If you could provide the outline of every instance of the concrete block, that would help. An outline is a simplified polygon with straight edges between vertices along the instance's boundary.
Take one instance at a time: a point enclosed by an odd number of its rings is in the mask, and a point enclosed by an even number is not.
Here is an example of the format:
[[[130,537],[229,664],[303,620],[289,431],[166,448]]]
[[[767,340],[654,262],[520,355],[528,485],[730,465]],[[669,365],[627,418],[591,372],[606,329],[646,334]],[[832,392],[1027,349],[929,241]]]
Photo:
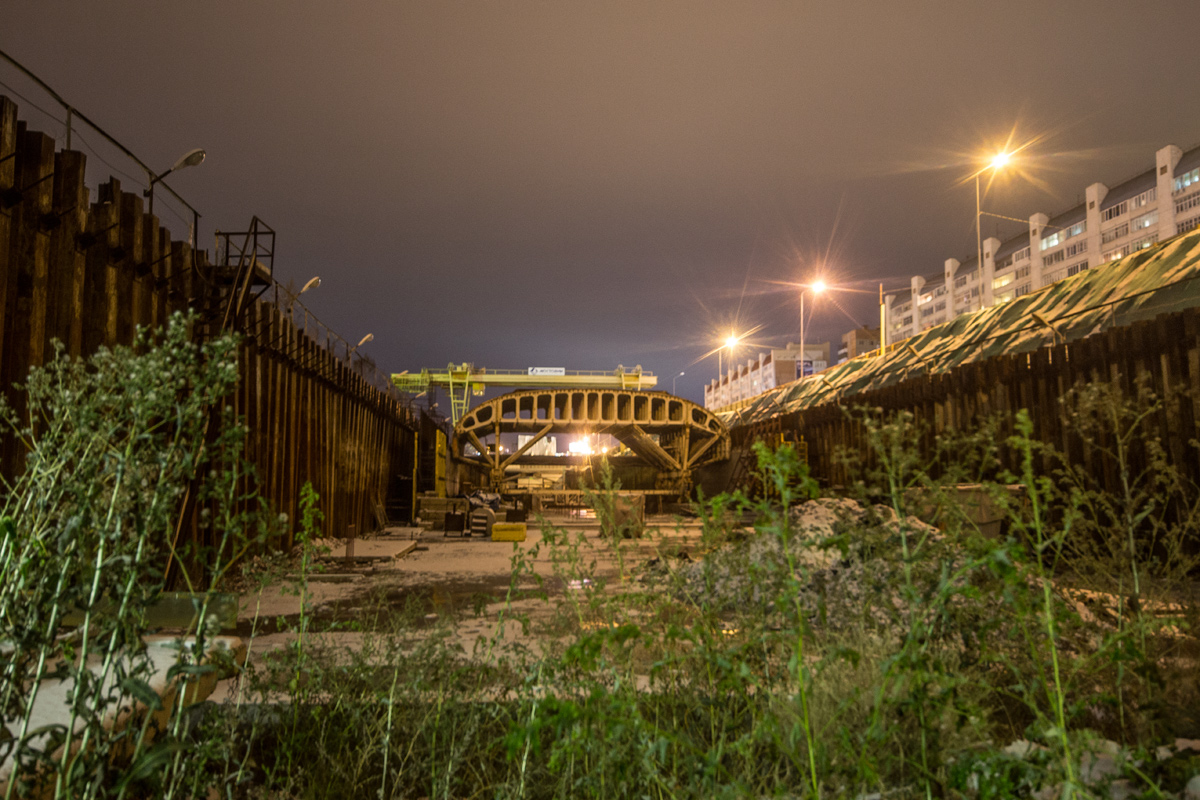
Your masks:
[[[519,542],[526,541],[527,535],[527,527],[526,523],[519,523],[497,522],[492,527],[492,541],[506,541]]]

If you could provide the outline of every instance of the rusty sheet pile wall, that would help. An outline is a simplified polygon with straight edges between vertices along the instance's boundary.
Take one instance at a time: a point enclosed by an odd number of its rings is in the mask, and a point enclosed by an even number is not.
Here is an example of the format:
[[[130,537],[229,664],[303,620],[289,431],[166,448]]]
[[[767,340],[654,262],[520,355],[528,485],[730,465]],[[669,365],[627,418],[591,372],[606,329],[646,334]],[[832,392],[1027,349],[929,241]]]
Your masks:
[[[174,311],[192,308],[201,314],[197,337],[218,333],[230,289],[204,251],[195,252],[187,242],[174,240],[158,218],[145,212],[141,192],[125,192],[116,178],[100,185],[94,204],[84,180],[85,154],[56,148],[54,137],[27,128],[13,102],[0,95],[0,389],[20,412],[22,399],[12,386],[53,355],[52,340],[60,340],[69,354],[84,357],[101,347],[132,343],[137,326],[160,327]],[[375,528],[377,502],[384,502],[396,470],[410,467],[416,427],[411,410],[394,394],[369,383],[346,359],[301,330],[276,305],[257,300],[246,307],[234,327],[243,334],[240,386],[233,405],[249,426],[248,455],[259,475],[259,490],[277,510],[297,519],[300,487],[309,480],[320,495],[328,533],[343,535],[350,524],[362,532]],[[21,465],[20,444],[5,436],[0,465],[9,476]]]
[[[295,325],[289,315],[273,304],[261,300],[248,308],[244,318],[245,343],[242,349],[242,377],[234,410],[246,420],[249,429],[248,458],[258,469],[261,493],[281,512],[298,521],[300,489],[307,480],[321,496],[326,535],[344,536],[352,524],[360,534],[376,529],[376,507],[386,505],[389,488],[397,474],[413,475],[417,423],[409,406],[400,402],[397,394],[384,392],[370,383],[343,358]]]
[[[934,437],[949,429],[972,431],[993,415],[1002,423],[997,435],[1003,463],[1016,473],[1021,465],[1003,441],[1012,434],[1015,411],[1026,408],[1032,418],[1034,439],[1050,445],[1076,463],[1084,465],[1107,490],[1116,491],[1120,485],[1119,465],[1090,448],[1065,424],[1074,409],[1062,401],[1076,384],[1109,382],[1130,402],[1140,402],[1137,387],[1140,380],[1158,397],[1178,399],[1146,419],[1145,431],[1162,442],[1170,461],[1190,479],[1200,484],[1200,453],[1189,442],[1197,437],[1200,417],[1200,310],[1189,309],[1100,333],[1078,341],[964,365],[947,372],[910,379],[894,385],[732,429],[732,437],[740,457],[756,439],[771,441],[788,434],[804,436],[813,475],[827,485],[845,485],[851,477],[836,456],[839,448],[858,453],[870,461],[866,430],[846,412],[858,407],[888,412],[908,411],[930,431],[922,445],[925,462],[936,470]],[[1135,474],[1146,466],[1146,452],[1141,439],[1133,445],[1131,466]],[[1046,460],[1039,466],[1046,471],[1054,466]]]

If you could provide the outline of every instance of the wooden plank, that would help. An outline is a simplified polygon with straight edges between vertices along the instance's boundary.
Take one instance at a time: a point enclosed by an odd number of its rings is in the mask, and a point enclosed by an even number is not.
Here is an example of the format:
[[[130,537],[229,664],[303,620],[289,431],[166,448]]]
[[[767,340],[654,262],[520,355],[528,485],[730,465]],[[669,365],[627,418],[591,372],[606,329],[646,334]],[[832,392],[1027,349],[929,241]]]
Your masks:
[[[29,296],[27,341],[29,350],[26,368],[44,364],[48,345],[47,317],[49,300],[51,227],[55,221],[53,214],[53,179],[55,163],[54,139],[39,132],[27,132],[29,157],[23,162],[22,188],[22,201],[29,213],[29,237],[26,242],[29,271],[32,280]],[[22,288],[19,297],[25,295]],[[25,273],[23,268],[17,274]]]
[[[85,230],[89,208],[89,198],[85,180],[86,157],[81,153],[76,151],[61,151],[56,156],[54,187],[54,212],[57,223],[51,235],[51,264],[49,277],[45,351],[50,354],[51,340],[56,339],[62,342],[70,353],[79,328],[77,315],[82,313],[82,283],[86,269],[85,255],[78,245],[80,234]]]
[[[16,185],[17,115],[17,106],[6,97],[0,95],[0,191],[9,190]],[[15,263],[11,250],[12,214],[8,208],[0,208],[0,273],[0,354],[5,353],[5,336],[9,288],[11,283],[15,283]],[[0,357],[0,365],[4,359]]]

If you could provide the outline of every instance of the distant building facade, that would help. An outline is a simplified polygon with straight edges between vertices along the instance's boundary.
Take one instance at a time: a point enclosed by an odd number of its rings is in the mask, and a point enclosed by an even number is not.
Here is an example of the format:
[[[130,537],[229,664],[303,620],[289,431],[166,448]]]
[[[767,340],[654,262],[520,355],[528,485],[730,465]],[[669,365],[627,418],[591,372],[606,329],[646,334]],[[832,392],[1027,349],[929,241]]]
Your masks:
[[[794,381],[799,375],[801,361],[799,344],[788,343],[786,347],[760,353],[756,359],[749,360],[742,364],[734,364],[725,373],[705,387],[704,404],[707,409],[721,408],[748,399],[768,390]],[[804,349],[814,371],[824,369],[829,363],[830,343],[806,343]]]
[[[947,258],[939,274],[911,277],[909,290],[886,296],[884,317],[888,344],[900,341],[963,314],[1009,301],[1100,264],[1117,259],[1171,237],[1200,226],[1200,146],[1186,152],[1170,144],[1156,152],[1154,167],[1111,188],[1099,182],[1086,186],[1084,202],[1052,218],[1040,212],[1029,217],[1029,230],[1003,242],[993,237],[982,241],[982,265],[976,254],[964,262]]]
[[[850,331],[842,335],[841,340],[842,344],[838,351],[836,363],[841,363],[874,350],[878,350],[880,346],[880,329],[863,326]]]

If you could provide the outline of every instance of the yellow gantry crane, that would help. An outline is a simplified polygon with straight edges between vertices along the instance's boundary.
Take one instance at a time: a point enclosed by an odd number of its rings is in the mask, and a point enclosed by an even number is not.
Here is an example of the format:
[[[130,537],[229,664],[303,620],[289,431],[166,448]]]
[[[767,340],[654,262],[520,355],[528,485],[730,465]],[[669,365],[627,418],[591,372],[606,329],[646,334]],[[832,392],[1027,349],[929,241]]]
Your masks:
[[[431,388],[445,388],[451,400],[452,423],[456,425],[469,409],[470,395],[482,395],[487,387],[530,388],[606,388],[639,390],[653,388],[657,383],[657,377],[639,365],[630,370],[620,365],[613,371],[569,371],[562,368],[531,367],[526,370],[491,370],[468,363],[457,365],[452,363],[443,369],[423,369],[418,373],[405,372],[392,375],[392,381],[399,390],[417,395]]]

